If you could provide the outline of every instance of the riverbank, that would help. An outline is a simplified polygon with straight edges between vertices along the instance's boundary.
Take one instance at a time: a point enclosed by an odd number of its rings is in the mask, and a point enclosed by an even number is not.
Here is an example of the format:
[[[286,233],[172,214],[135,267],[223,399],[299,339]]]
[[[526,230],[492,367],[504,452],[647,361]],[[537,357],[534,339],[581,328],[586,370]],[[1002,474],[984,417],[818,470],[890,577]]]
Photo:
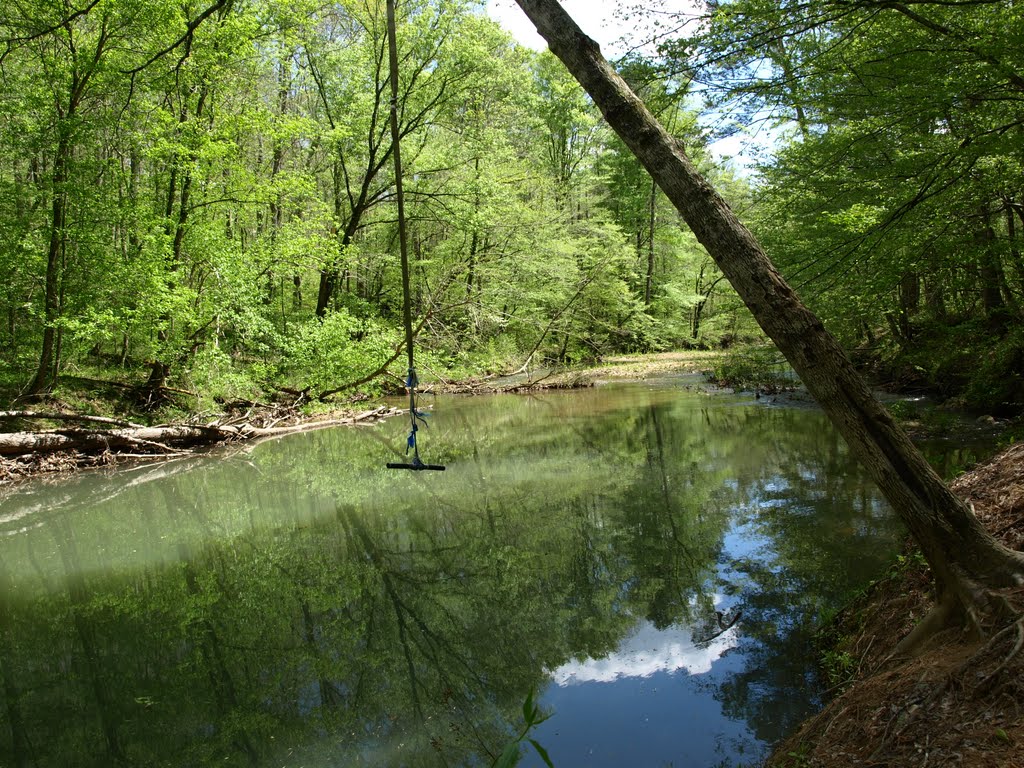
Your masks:
[[[895,646],[931,606],[930,577],[916,551],[908,549],[898,566],[840,614],[823,633],[823,658],[833,679],[840,679],[839,692],[818,715],[810,719],[777,749],[766,768],[838,768],[848,766],[885,766],[889,768],[954,765],[969,768],[1021,768],[1024,726],[1024,617],[988,631],[988,637],[978,640],[952,630],[937,636],[916,659],[897,661],[890,658]],[[1007,546],[1024,550],[1024,445],[1015,445],[951,482],[951,488],[969,502],[988,529]],[[1024,598],[1024,588],[1016,588],[1001,596],[1019,617]]]
[[[652,379],[707,372],[723,357],[720,351],[689,350],[685,351],[630,355],[618,355],[604,358],[600,364],[585,368],[523,370],[511,375],[479,377],[458,381],[439,381],[430,389],[447,394],[489,394],[549,389],[569,389],[587,387],[607,381]]]
[[[335,426],[372,423],[404,412],[388,405],[368,405],[368,400],[357,395],[349,405],[242,402],[224,402],[222,412],[187,415],[163,426],[135,423],[143,415],[111,411],[113,415],[96,415],[103,410],[104,401],[74,401],[53,397],[33,410],[0,411],[0,487],[38,475],[65,474],[83,469],[112,466],[127,461],[157,461],[180,457],[185,452],[219,443],[258,439],[287,433]],[[485,394],[588,387],[608,380],[635,380],[698,373],[713,365],[720,353],[698,351],[610,357],[598,366],[584,369],[525,371],[509,376],[472,378],[460,381],[437,380],[424,389],[447,394]],[[83,404],[88,406],[90,413],[82,413]]]
[[[179,410],[144,413],[125,407],[124,401],[105,399],[92,390],[64,389],[35,406],[33,418],[18,417],[14,411],[0,411],[0,487],[38,475],[70,473],[82,469],[113,466],[128,461],[160,461],[219,443],[255,439],[284,431],[300,431],[353,423],[369,423],[404,412],[398,408],[379,404],[384,400],[357,393],[339,403],[308,401],[300,392],[262,402],[243,400],[221,402],[218,411],[191,412]],[[769,376],[777,362],[774,355],[767,363],[755,354],[740,356],[740,364],[721,351],[690,350],[649,354],[612,356],[589,368],[522,370],[510,375],[493,375],[450,380],[426,371],[426,393],[467,395],[530,392],[591,387],[605,382],[652,380],[706,374],[707,385],[712,390],[749,389],[771,394],[771,400],[814,404],[810,396]],[[995,441],[997,435],[1010,428],[1010,422],[980,421],[968,424],[951,412],[922,407],[908,401],[893,400],[888,406],[917,439],[954,434],[960,439],[983,432]],[[4,450],[3,441],[24,446],[23,450]],[[95,422],[105,422],[122,430],[96,427]],[[757,375],[736,375],[753,366]],[[54,447],[57,441],[68,444],[60,451]]]

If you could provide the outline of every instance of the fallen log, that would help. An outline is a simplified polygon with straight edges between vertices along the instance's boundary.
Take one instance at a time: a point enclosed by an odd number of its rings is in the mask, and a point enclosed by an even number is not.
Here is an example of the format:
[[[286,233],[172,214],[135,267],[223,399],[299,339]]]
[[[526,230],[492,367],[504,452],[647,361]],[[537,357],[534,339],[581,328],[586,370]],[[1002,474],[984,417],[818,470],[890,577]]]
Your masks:
[[[298,432],[335,426],[358,424],[399,413],[398,409],[379,407],[342,418],[299,423],[294,425],[259,428],[247,423],[235,425],[169,425],[101,430],[79,429],[63,429],[34,432],[0,433],[0,456],[40,455],[62,451],[73,451],[86,454],[123,453],[132,455],[160,453],[177,454],[183,449],[206,446],[224,442],[281,436]]]
[[[162,450],[171,451],[171,446],[186,447],[211,444],[239,436],[234,430],[225,430],[215,427],[169,426],[99,430],[72,429],[35,432],[0,433],[0,456],[11,456],[35,453],[50,453],[58,451],[78,451],[86,453],[101,453],[105,451],[121,451],[144,447],[150,449],[157,446]]]
[[[106,417],[52,412],[22,411],[0,411],[0,420],[15,419],[63,421],[71,421],[103,424],[122,427],[135,428],[143,428],[143,425],[128,421]]]

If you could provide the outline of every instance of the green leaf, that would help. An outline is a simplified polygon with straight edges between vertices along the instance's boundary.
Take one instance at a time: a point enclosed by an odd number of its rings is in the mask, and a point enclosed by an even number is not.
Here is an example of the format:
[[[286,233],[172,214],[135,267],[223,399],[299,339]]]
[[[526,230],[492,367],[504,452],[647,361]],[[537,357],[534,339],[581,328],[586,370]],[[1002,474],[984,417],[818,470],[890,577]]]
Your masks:
[[[520,756],[519,741],[515,740],[508,743],[499,758],[494,764],[494,768],[511,768],[517,764]]]
[[[528,726],[533,725],[533,719],[536,714],[536,709],[533,702],[534,694],[534,689],[531,689],[528,694],[523,704],[523,714],[525,722]]]
[[[546,750],[536,740],[531,738],[529,740],[544,762],[550,768],[554,768],[553,764]]]

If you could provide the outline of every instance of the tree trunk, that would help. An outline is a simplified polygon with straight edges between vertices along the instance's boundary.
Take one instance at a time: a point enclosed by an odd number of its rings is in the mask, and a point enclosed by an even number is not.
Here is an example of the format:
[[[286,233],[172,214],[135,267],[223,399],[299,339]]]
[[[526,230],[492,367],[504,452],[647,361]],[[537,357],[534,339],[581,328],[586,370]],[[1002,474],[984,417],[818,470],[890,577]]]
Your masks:
[[[786,47],[785,38],[780,35],[768,49],[768,56],[782,70],[785,86],[795,111],[795,119],[802,138],[806,140],[809,136],[809,125],[801,99],[795,88],[799,78],[794,74],[791,54]]]
[[[920,304],[920,278],[916,272],[906,272],[901,279],[898,289],[899,307],[899,321],[901,333],[904,339],[910,341],[913,336],[912,318],[916,315]]]
[[[1019,293],[1024,297],[1024,262],[1020,247],[1014,214],[1014,202],[1007,198],[1004,202],[1004,211],[1009,247],[1010,260],[1014,270],[1016,284]]]
[[[953,494],[871,392],[838,343],[780,275],[759,244],[686,156],[683,146],[660,125],[602,56],[597,43],[585,36],[555,0],[516,0],[554,52],[583,86],[613,128],[651,174],[713,258],[766,333],[772,339],[869,472],[893,508],[915,538],[934,572],[941,605],[948,606],[952,600],[965,609],[973,608],[963,577],[967,576],[991,587],[1020,584],[1024,572],[1024,556],[999,545],[962,501]]]
[[[59,431],[34,433],[24,432],[0,434],[0,456],[11,456],[73,450],[88,453],[101,453],[106,450],[136,450],[144,448],[151,452],[160,452],[171,446],[187,446],[211,444],[224,440],[227,433],[220,429],[184,426],[136,429],[121,429],[101,431],[71,429]]]
[[[68,167],[71,151],[71,142],[62,129],[62,134],[56,149],[52,177],[52,198],[51,222],[45,279],[43,335],[37,371],[23,395],[33,397],[50,391],[56,380],[55,358],[57,322],[59,311],[59,289],[61,281],[62,253],[66,236],[67,194]]]
[[[924,283],[925,301],[931,319],[942,321],[947,321],[947,313],[945,299],[945,284],[941,276],[937,274],[932,274],[925,277]]]
[[[479,189],[480,173],[480,160],[479,156],[474,159],[475,176],[474,174],[474,184],[477,185],[474,194],[474,202],[473,206],[474,222],[469,251],[466,285],[466,295],[467,301],[471,300],[474,285],[476,265],[476,259],[479,242],[479,229],[476,223],[481,207],[481,202]]]
[[[693,307],[691,319],[691,338],[695,340],[699,339],[703,310],[706,304],[707,300],[706,298],[698,301]]]
[[[16,456],[74,450],[84,453],[96,454],[109,450],[126,452],[169,453],[171,448],[178,449],[210,445],[231,440],[250,440],[273,437],[327,427],[357,424],[385,417],[398,412],[380,406],[348,417],[299,424],[291,426],[258,428],[248,424],[217,426],[177,425],[150,427],[133,427],[103,430],[69,429],[38,432],[0,432],[0,456]],[[99,417],[74,417],[96,422]],[[53,414],[41,414],[50,419]]]
[[[655,243],[656,215],[657,189],[656,182],[652,179],[649,201],[649,238],[644,293],[644,307],[649,310],[652,302],[652,291],[656,252]]]
[[[978,235],[979,255],[979,272],[980,288],[984,310],[987,316],[991,319],[999,317],[1005,308],[1001,290],[1002,274],[1002,267],[998,255],[995,251],[996,235],[991,222],[991,212],[986,204],[980,207],[980,220],[981,224]]]

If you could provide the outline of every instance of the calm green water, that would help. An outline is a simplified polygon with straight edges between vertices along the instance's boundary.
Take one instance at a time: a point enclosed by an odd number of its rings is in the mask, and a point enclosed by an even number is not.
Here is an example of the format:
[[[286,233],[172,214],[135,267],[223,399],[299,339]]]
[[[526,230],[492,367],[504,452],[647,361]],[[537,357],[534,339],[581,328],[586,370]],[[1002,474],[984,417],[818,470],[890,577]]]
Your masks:
[[[532,733],[558,766],[749,766],[819,703],[809,638],[817,618],[890,563],[899,534],[883,502],[818,411],[688,391],[681,380],[657,385],[617,385],[570,393],[440,400],[422,443],[426,460],[447,463],[447,473],[388,472],[382,464],[403,454],[407,425],[402,419],[367,428],[320,431],[261,444],[245,452],[29,487],[0,504],[0,766],[435,766],[488,765],[522,723],[522,703],[532,688],[551,718]],[[521,765],[542,765],[530,746]],[[739,621],[723,633],[717,614]]]

